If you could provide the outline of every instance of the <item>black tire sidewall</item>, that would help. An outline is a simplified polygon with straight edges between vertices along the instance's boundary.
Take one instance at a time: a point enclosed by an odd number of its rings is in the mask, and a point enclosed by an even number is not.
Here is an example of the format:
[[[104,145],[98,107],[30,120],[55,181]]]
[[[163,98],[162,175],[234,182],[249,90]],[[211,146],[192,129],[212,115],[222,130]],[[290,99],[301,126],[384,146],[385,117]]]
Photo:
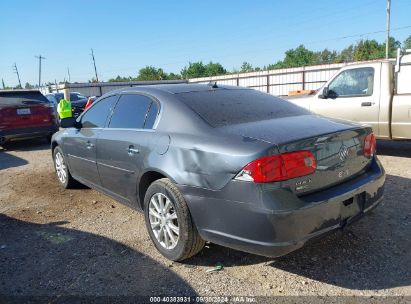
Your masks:
[[[144,201],[144,209],[145,219],[147,230],[152,241],[157,249],[162,254],[169,259],[174,261],[178,260],[185,254],[189,239],[189,235],[191,227],[191,220],[187,211],[188,209],[185,201],[181,201],[174,193],[170,188],[167,184],[161,181],[156,181],[149,187],[146,193]],[[152,196],[157,193],[161,193],[167,196],[172,202],[178,218],[179,232],[179,239],[176,246],[173,249],[169,250],[163,247],[157,240],[151,228],[149,217],[149,203]]]

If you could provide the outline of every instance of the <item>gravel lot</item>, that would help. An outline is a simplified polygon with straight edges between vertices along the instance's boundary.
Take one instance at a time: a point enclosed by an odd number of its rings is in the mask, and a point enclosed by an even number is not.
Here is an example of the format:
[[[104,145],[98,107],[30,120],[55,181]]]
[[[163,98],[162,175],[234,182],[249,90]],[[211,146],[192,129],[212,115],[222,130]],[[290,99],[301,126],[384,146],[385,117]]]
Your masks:
[[[397,295],[402,300],[410,300],[411,290],[411,142],[378,142],[379,154],[387,172],[385,202],[371,214],[343,231],[332,234],[321,241],[305,247],[282,258],[272,259],[244,253],[210,244],[197,256],[182,263],[172,263],[161,256],[152,246],[145,228],[143,215],[114,201],[110,198],[89,189],[62,190],[55,178],[48,146],[40,140],[11,143],[0,152],[0,295],[46,295],[51,296],[84,295],[166,295],[171,296],[194,295],[211,296],[215,295],[258,296],[262,295],[381,296]],[[225,269],[216,273],[205,272],[218,262],[224,263]]]

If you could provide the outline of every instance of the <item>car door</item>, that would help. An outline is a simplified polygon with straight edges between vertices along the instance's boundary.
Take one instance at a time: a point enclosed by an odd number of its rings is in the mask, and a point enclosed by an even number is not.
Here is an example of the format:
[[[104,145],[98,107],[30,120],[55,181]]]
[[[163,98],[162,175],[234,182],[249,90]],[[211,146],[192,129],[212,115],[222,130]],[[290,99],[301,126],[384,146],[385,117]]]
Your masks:
[[[342,71],[329,82],[328,87],[328,97],[323,99],[321,93],[317,98],[313,99],[310,106],[310,110],[325,116],[359,122],[372,126],[375,131],[378,132],[379,110],[379,67],[377,64],[375,67],[367,66],[369,67],[348,68]]]
[[[71,173],[77,178],[93,185],[99,186],[101,185],[96,162],[96,143],[98,135],[106,123],[108,117],[118,97],[119,96],[113,95],[99,101],[90,108],[81,118],[81,129],[70,129],[71,135],[65,137],[64,148],[67,155]]]
[[[135,203],[137,196],[137,180],[148,152],[148,144],[150,139],[154,132],[153,128],[154,122],[157,116],[159,107],[157,101],[147,96],[138,94],[123,94],[119,99],[114,109],[107,127],[101,132],[97,141],[97,163],[102,185],[108,191],[117,196],[127,203]]]

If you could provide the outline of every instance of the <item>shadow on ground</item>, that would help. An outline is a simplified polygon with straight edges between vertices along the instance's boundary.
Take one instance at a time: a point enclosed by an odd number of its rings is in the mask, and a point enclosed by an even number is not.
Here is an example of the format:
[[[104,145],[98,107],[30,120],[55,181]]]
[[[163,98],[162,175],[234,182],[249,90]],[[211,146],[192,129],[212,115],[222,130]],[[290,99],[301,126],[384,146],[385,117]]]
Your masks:
[[[410,253],[411,245],[411,205],[409,199],[409,191],[410,179],[388,175],[387,179],[384,203],[359,221],[348,227],[344,231],[339,230],[319,240],[285,256],[275,259],[271,259],[241,252],[214,245],[204,249],[199,255],[186,262],[190,264],[212,266],[218,261],[226,266],[249,265],[265,262],[273,267],[314,280],[350,289],[375,290],[411,285],[411,257]]]
[[[3,170],[9,168],[22,166],[27,164],[28,162],[25,160],[21,158],[10,154],[6,152],[1,152],[1,149],[0,152],[0,170]]]
[[[122,295],[135,296],[164,295],[173,296],[196,295],[190,285],[169,269],[161,265],[149,257],[113,240],[89,233],[61,227],[67,222],[44,224],[36,224],[19,220],[0,214],[0,283],[0,293],[4,296],[71,296],[104,295],[117,296]]]
[[[17,140],[4,143],[0,148],[0,152],[3,151],[31,151],[46,150],[50,148],[50,144],[49,143],[46,139],[42,138],[32,138],[34,139]]]
[[[8,152],[13,151],[30,151],[45,150],[49,149],[49,145],[45,139],[39,138],[32,139],[16,141],[8,142],[0,146],[0,170],[8,169],[9,168],[22,166],[28,164],[26,160],[14,155],[13,155]]]
[[[404,157],[411,158],[411,142],[410,140],[398,141],[390,141],[378,140],[377,143],[377,154],[381,155],[392,156]]]

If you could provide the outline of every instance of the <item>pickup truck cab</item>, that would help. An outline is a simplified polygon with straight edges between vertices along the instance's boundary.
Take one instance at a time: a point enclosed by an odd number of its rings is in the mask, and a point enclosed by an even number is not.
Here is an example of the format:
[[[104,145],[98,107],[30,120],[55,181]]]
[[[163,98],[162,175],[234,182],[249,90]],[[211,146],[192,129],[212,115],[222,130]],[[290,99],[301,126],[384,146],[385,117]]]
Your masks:
[[[397,60],[384,60],[348,65],[340,69],[315,95],[305,96],[287,97],[289,101],[322,115],[366,124],[372,127],[377,138],[382,139],[411,139],[411,50],[406,50],[403,55],[398,49]]]

